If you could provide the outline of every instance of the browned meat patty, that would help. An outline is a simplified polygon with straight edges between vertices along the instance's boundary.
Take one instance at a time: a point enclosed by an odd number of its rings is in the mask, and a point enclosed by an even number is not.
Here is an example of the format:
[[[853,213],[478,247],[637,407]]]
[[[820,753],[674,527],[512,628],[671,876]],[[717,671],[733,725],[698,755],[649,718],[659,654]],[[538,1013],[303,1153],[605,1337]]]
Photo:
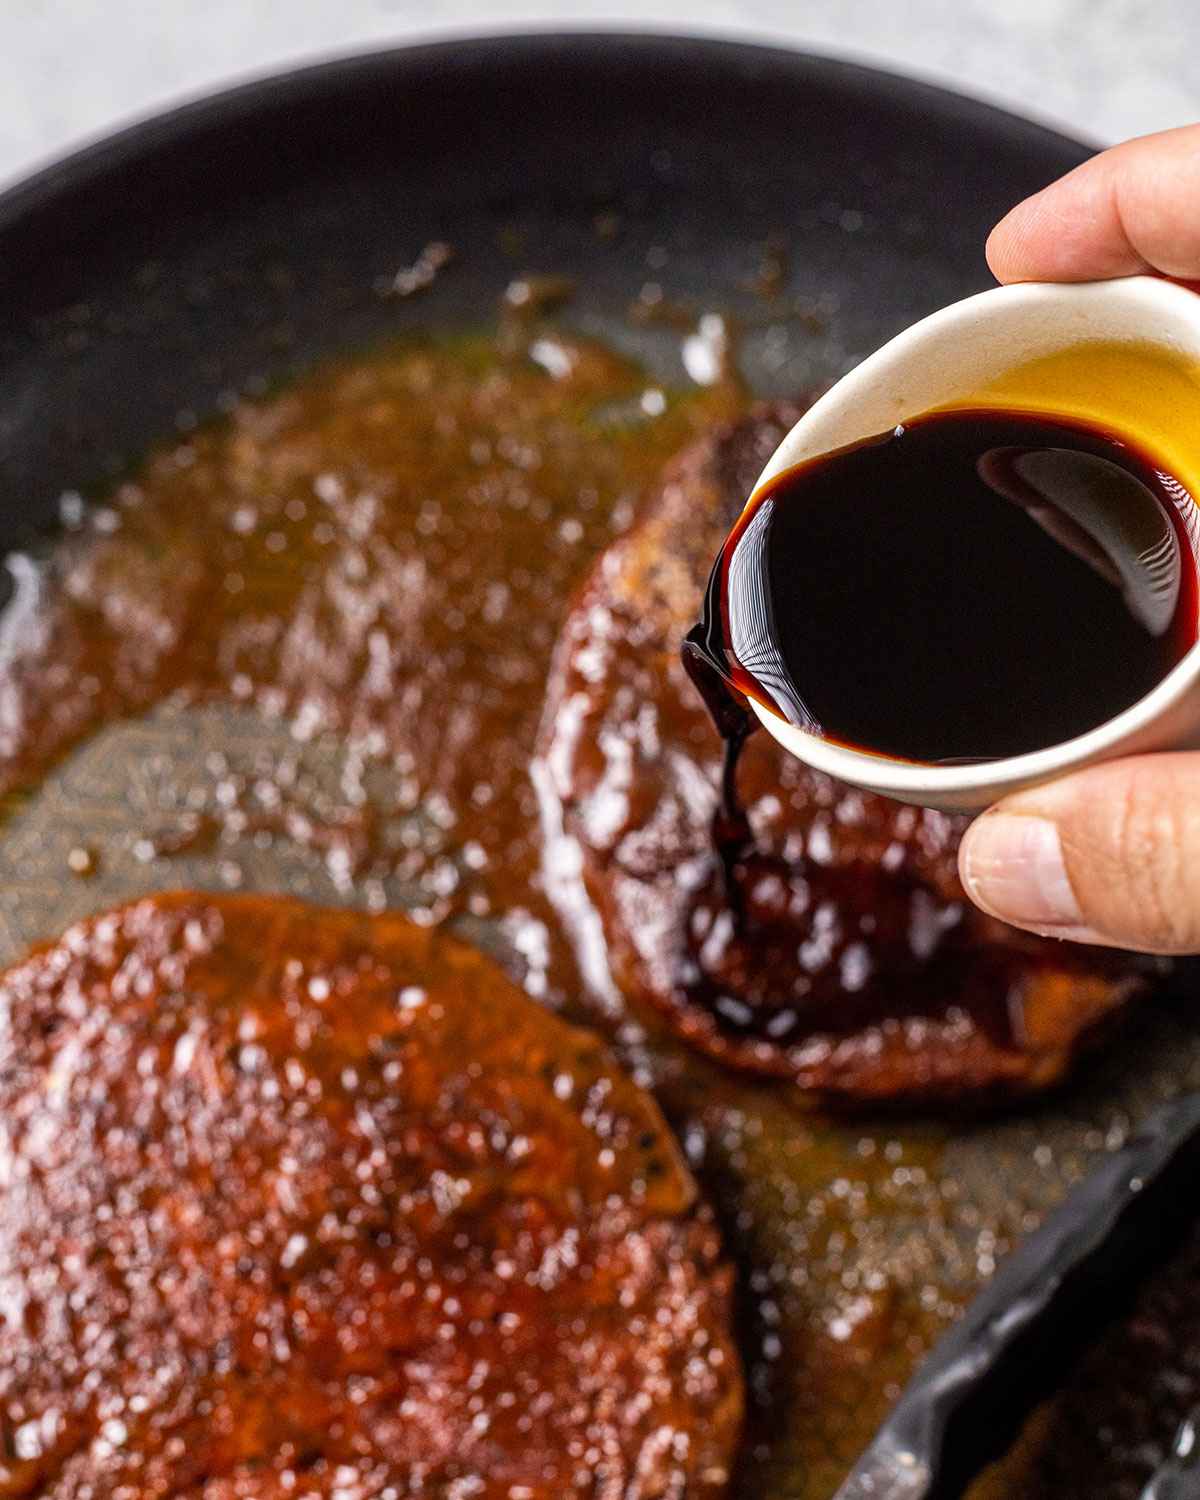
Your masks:
[[[688,1041],[739,1067],[793,1078],[801,1087],[845,1098],[941,1097],[1039,1088],[1059,1079],[1082,1037],[1141,985],[1125,958],[1025,937],[981,915],[965,901],[956,873],[960,821],[863,794],[807,769],[760,732],[747,745],[738,778],[756,836],[756,851],[738,863],[731,902],[711,838],[722,747],[679,662],[679,642],[696,617],[709,566],[766,460],[801,409],[770,407],[691,446],[673,463],[638,524],[603,555],[574,605],[558,647],[541,737],[541,781],[550,816],[581,849],[583,881],[603,926],[612,976],[627,995],[659,1007]]]
[[[742,1417],[742,1382],[728,1323],[730,1284],[715,1232],[659,1113],[592,1038],[539,1009],[475,952],[397,917],[316,910],[285,899],[171,894],[94,918],[0,976],[0,1122],[5,1205],[0,1225],[0,1495],[77,1500],[142,1500],[158,1496],[464,1500],[720,1496]]]

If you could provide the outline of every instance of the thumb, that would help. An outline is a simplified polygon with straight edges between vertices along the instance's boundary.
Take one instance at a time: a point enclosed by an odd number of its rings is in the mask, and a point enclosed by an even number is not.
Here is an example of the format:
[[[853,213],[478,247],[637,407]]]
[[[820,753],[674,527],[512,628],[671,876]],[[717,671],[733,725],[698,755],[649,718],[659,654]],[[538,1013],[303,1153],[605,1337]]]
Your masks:
[[[1200,189],[1200,126],[1192,125],[1125,142],[1094,157],[1012,210],[993,232],[987,246],[988,261],[999,280],[1088,280],[1152,271],[1186,279],[1200,276],[1200,222],[1195,211]]]
[[[960,872],[967,894],[984,910],[1016,926],[1061,938],[1165,954],[1200,951],[1200,754],[1156,754],[1090,768],[1046,786],[1011,796],[977,819],[965,835],[960,851]]]

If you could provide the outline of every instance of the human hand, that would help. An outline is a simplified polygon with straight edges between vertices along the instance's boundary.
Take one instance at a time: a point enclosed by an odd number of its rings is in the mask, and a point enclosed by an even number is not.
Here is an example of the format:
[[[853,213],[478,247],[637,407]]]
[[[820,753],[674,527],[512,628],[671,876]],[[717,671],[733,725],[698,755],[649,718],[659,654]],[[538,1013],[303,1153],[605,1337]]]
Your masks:
[[[1002,800],[970,826],[960,849],[960,872],[968,895],[985,910],[1017,926],[1063,938],[1161,953],[1200,952],[1200,753],[1142,756],[1095,767]],[[998,280],[1091,280],[1144,272],[1200,281],[1200,125],[1133,140],[1100,154],[1012,210],[991,234],[986,251]]]

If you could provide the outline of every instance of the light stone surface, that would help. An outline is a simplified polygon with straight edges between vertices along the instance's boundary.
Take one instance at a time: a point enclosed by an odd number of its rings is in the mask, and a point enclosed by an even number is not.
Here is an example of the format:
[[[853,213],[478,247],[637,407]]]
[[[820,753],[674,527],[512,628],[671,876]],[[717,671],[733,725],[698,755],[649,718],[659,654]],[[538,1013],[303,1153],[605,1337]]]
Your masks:
[[[341,52],[481,30],[613,27],[714,33],[769,41],[849,56],[928,78],[1005,105],[1101,143],[1200,117],[1200,4],[1195,0],[649,0],[640,5],[602,0],[229,0],[0,0],[0,181],[7,181],[120,123],[230,82]]]

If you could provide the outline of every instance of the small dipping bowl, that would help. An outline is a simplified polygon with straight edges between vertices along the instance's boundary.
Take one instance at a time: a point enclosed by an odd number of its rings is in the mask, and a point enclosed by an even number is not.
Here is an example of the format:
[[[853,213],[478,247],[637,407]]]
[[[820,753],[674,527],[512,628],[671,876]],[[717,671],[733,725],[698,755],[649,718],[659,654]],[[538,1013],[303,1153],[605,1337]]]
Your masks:
[[[1182,483],[1191,495],[1200,498],[1200,295],[1179,284],[1141,276],[1094,283],[1002,286],[950,305],[908,328],[852,370],[820,398],[782,440],[754,489],[796,465],[939,409],[985,408],[1082,419],[1134,443]],[[957,812],[978,812],[1004,795],[1097,762],[1141,752],[1200,747],[1200,650],[1197,643],[1147,696],[1083,735],[1014,757],[957,765],[923,764],[857,750],[803,731],[751,699],[750,705],[769,734],[803,762],[840,780],[906,802]],[[1200,550],[1200,511],[1193,505],[1184,525]]]

